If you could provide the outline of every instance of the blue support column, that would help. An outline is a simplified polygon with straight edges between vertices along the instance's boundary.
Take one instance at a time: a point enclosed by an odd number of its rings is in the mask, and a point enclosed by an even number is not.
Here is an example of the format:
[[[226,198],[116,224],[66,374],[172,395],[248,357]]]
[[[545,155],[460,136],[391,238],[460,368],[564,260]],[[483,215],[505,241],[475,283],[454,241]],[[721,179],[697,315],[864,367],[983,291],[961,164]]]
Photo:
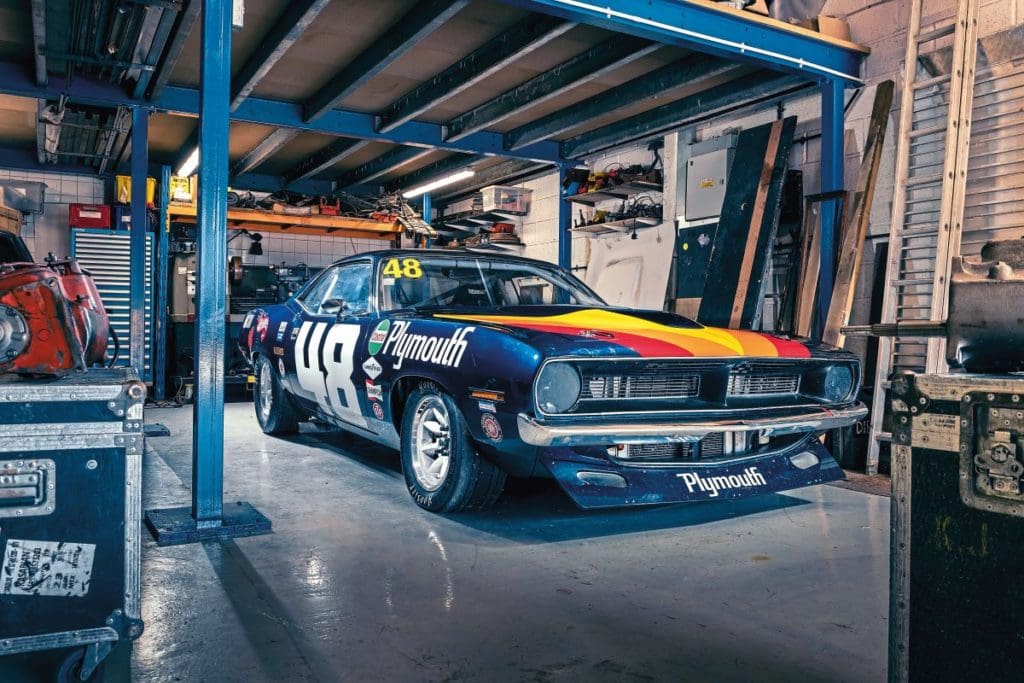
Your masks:
[[[432,199],[430,193],[425,193],[422,197],[422,210],[423,220],[429,224],[433,221],[431,219],[432,209]],[[431,240],[428,236],[424,241],[424,248],[430,248],[431,244]]]
[[[130,319],[129,356],[130,364],[141,379],[144,375],[145,335],[145,285],[147,213],[148,129],[149,111],[137,107],[132,110],[131,155],[130,171],[132,184],[131,188],[130,273],[129,289]]]
[[[821,153],[821,171],[820,192],[825,193],[842,190],[844,185],[844,83],[838,80],[823,81],[821,88],[822,124]],[[815,329],[815,337],[820,339],[821,329],[827,319],[835,277],[836,228],[839,224],[842,204],[837,198],[821,203],[821,260],[818,292],[819,322]]]
[[[202,21],[199,137],[200,157],[197,238],[195,352],[194,373],[192,507],[147,511],[146,522],[159,545],[171,545],[220,538],[256,535],[271,532],[271,522],[247,503],[240,502],[225,506],[223,502],[224,404],[224,368],[227,273],[227,208],[229,109],[232,1],[228,0],[207,0],[203,5]]]
[[[164,164],[161,168],[161,173],[158,202],[159,210],[159,221],[155,235],[156,243],[156,258],[154,296],[153,369],[155,400],[164,400],[166,396],[166,367],[168,280],[169,255],[168,214],[169,190],[171,168]]]
[[[565,165],[559,165],[559,194],[560,200],[558,204],[558,265],[567,270],[572,271],[572,235],[570,231],[572,218],[572,206],[570,202],[563,198],[564,182],[570,167]]]

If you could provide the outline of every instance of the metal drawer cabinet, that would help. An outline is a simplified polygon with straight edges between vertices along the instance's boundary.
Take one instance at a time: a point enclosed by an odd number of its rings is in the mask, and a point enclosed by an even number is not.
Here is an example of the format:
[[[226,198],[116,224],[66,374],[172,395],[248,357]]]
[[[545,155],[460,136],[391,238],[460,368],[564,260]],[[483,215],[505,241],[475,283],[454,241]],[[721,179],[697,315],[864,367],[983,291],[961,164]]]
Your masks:
[[[140,580],[141,460],[143,449],[143,410],[145,387],[130,368],[95,369],[58,379],[0,378],[0,626],[0,655],[56,648],[77,647],[62,665],[58,678],[86,681],[95,674],[116,640],[141,636],[143,626],[140,616]]]

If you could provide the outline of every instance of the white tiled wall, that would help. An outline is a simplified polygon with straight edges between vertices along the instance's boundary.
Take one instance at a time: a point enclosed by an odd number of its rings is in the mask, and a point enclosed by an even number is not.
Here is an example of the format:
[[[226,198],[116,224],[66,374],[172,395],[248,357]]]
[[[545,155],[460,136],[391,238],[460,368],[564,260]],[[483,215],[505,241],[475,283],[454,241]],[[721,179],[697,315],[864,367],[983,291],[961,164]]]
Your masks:
[[[35,258],[41,260],[51,253],[58,257],[70,255],[69,208],[68,203],[105,203],[105,185],[103,179],[94,176],[9,170],[0,168],[0,180],[8,179],[46,183],[43,212],[28,216],[22,231],[23,238]]]
[[[258,256],[250,255],[248,250],[252,242],[247,236],[243,235],[237,237],[228,244],[229,256],[242,256],[243,263],[257,265],[285,264],[294,265],[302,263],[315,267],[324,266],[344,257],[357,253],[388,248],[389,243],[381,240],[327,237],[273,233],[259,233],[263,235],[262,242],[263,254]],[[235,231],[229,231],[229,237],[236,235]]]

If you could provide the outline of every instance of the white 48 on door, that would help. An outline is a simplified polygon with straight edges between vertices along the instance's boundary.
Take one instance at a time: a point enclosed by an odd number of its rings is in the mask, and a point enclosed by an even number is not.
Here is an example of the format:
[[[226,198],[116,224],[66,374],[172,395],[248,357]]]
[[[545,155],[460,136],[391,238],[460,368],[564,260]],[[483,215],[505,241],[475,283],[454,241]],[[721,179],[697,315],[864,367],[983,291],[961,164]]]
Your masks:
[[[365,428],[367,423],[360,409],[355,385],[352,380],[354,359],[361,328],[359,324],[347,324],[305,321],[302,325],[296,338],[294,347],[297,378],[299,386],[311,395],[323,410],[346,422]]]

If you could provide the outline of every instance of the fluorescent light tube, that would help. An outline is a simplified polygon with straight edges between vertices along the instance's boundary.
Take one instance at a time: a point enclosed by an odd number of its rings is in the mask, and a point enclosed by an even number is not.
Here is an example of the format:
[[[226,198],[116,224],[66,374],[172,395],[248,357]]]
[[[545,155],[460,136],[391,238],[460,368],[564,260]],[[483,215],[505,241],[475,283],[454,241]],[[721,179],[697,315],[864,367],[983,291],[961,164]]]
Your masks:
[[[455,183],[469,178],[475,175],[475,171],[467,169],[409,189],[402,194],[406,198],[412,198]]]

